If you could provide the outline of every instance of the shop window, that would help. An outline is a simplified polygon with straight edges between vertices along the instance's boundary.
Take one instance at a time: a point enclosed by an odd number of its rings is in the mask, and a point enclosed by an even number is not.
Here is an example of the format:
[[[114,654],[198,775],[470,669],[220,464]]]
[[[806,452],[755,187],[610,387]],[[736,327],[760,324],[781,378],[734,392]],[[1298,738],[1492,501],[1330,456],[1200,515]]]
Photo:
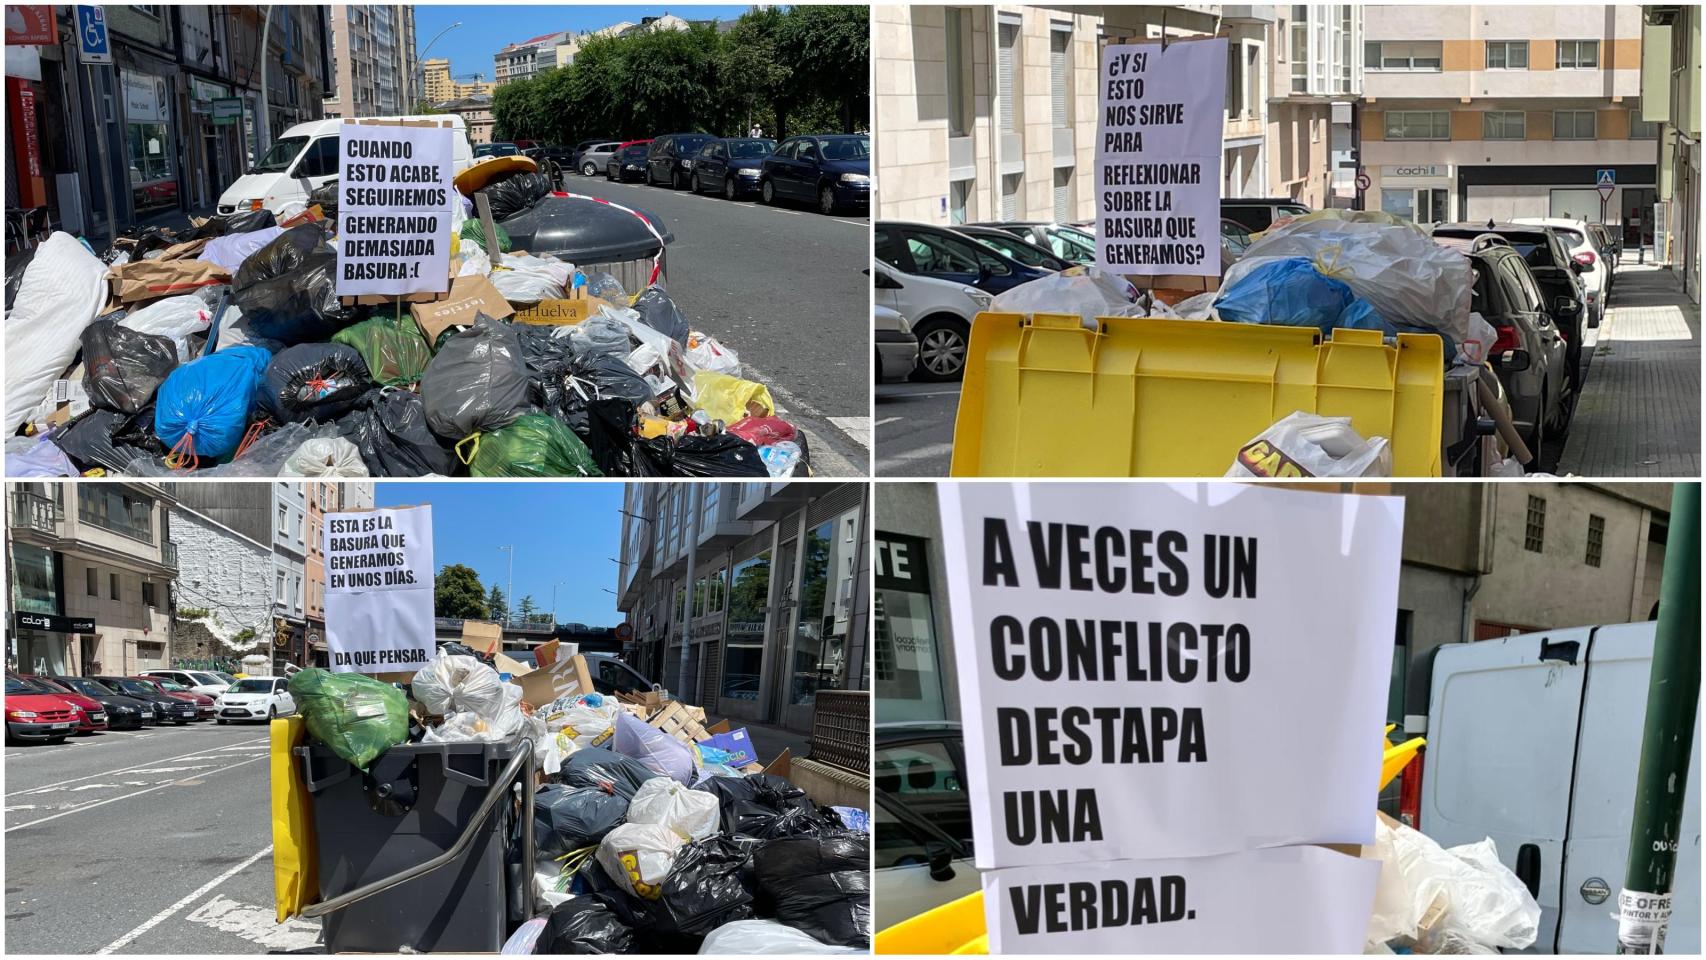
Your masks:
[[[56,585],[54,556],[52,552],[29,544],[13,543],[11,565],[16,610],[25,612],[49,614],[59,614],[60,606]]]
[[[733,569],[728,592],[728,613],[725,628],[725,642],[721,698],[754,702],[759,701],[766,624],[769,603],[771,555],[768,550],[737,564]]]
[[[873,602],[875,689],[880,714],[887,720],[936,720],[947,719],[939,648],[936,641],[928,565],[928,541],[919,537],[878,532],[874,543],[875,591]]]
[[[706,614],[715,614],[723,611],[726,591],[725,574],[724,569],[718,569],[707,579],[706,608]]]
[[[857,542],[857,511],[852,511],[810,530],[803,540],[801,574],[797,596],[799,607],[789,689],[789,702],[800,706],[814,703],[817,690],[841,687],[847,665],[847,635],[851,610],[853,574]]]

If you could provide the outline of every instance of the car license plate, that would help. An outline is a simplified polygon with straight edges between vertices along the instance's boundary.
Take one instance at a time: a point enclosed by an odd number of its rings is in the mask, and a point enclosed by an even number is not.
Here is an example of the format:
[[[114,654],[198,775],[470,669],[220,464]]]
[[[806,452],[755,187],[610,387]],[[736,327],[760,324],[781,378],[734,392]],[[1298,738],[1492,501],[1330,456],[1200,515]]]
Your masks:
[[[74,724],[70,723],[61,723],[52,725],[52,730],[69,730],[73,728]]]

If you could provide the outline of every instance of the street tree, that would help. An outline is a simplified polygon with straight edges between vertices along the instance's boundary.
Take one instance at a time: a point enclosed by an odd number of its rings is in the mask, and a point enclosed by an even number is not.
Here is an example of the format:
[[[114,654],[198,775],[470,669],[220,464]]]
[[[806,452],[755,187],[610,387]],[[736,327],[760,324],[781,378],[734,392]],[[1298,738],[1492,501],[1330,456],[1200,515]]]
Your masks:
[[[509,614],[509,609],[507,598],[502,590],[497,585],[493,583],[487,596],[486,601],[489,617],[494,620],[507,621]]]
[[[531,595],[526,595],[517,603],[517,611],[524,623],[529,623],[533,621],[533,616],[537,609],[537,605]]]
[[[482,619],[489,614],[483,588],[477,572],[468,566],[460,564],[450,564],[443,567],[436,576],[434,597],[435,617]]]

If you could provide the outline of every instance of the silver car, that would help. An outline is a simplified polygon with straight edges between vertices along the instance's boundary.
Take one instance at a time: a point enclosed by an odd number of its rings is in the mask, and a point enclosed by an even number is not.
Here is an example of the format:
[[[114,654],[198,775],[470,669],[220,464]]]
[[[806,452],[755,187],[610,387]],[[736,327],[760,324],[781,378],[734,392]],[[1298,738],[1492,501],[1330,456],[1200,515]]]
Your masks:
[[[919,343],[907,319],[897,311],[879,304],[874,306],[874,331],[876,346],[876,377],[879,382],[887,380],[906,380],[917,367],[919,356]]]
[[[982,886],[973,861],[971,823],[960,725],[949,721],[878,723],[875,730],[874,785],[874,814],[875,928],[880,930],[980,890]]]

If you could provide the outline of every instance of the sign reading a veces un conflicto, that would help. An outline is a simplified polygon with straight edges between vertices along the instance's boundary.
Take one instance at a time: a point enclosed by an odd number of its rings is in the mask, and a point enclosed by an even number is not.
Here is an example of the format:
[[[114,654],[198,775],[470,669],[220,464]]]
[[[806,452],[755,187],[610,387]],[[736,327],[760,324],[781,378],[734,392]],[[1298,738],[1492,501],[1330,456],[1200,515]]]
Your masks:
[[[436,646],[433,603],[434,575],[431,506],[326,514],[322,533],[326,583],[324,602],[327,646],[334,672],[382,673],[418,670],[431,659]]]
[[[1367,863],[1329,851],[1282,862],[1258,856],[1285,845],[1371,842],[1396,603],[1403,501],[1227,485],[941,484],[940,495],[977,862],[985,874],[992,947],[997,952],[1089,952],[1248,951],[1329,952],[1358,948],[1375,875]],[[1349,891],[1347,911],[1366,893],[1353,940],[1274,941],[1255,904],[1288,902],[1284,890],[1314,886]],[[1189,928],[1183,939],[1131,940],[1170,924]]]
[[[375,125],[350,122],[341,127],[339,149],[339,215],[337,295],[344,296],[442,293],[449,289],[449,251],[452,204],[461,202],[454,187],[453,130],[448,127]]]

